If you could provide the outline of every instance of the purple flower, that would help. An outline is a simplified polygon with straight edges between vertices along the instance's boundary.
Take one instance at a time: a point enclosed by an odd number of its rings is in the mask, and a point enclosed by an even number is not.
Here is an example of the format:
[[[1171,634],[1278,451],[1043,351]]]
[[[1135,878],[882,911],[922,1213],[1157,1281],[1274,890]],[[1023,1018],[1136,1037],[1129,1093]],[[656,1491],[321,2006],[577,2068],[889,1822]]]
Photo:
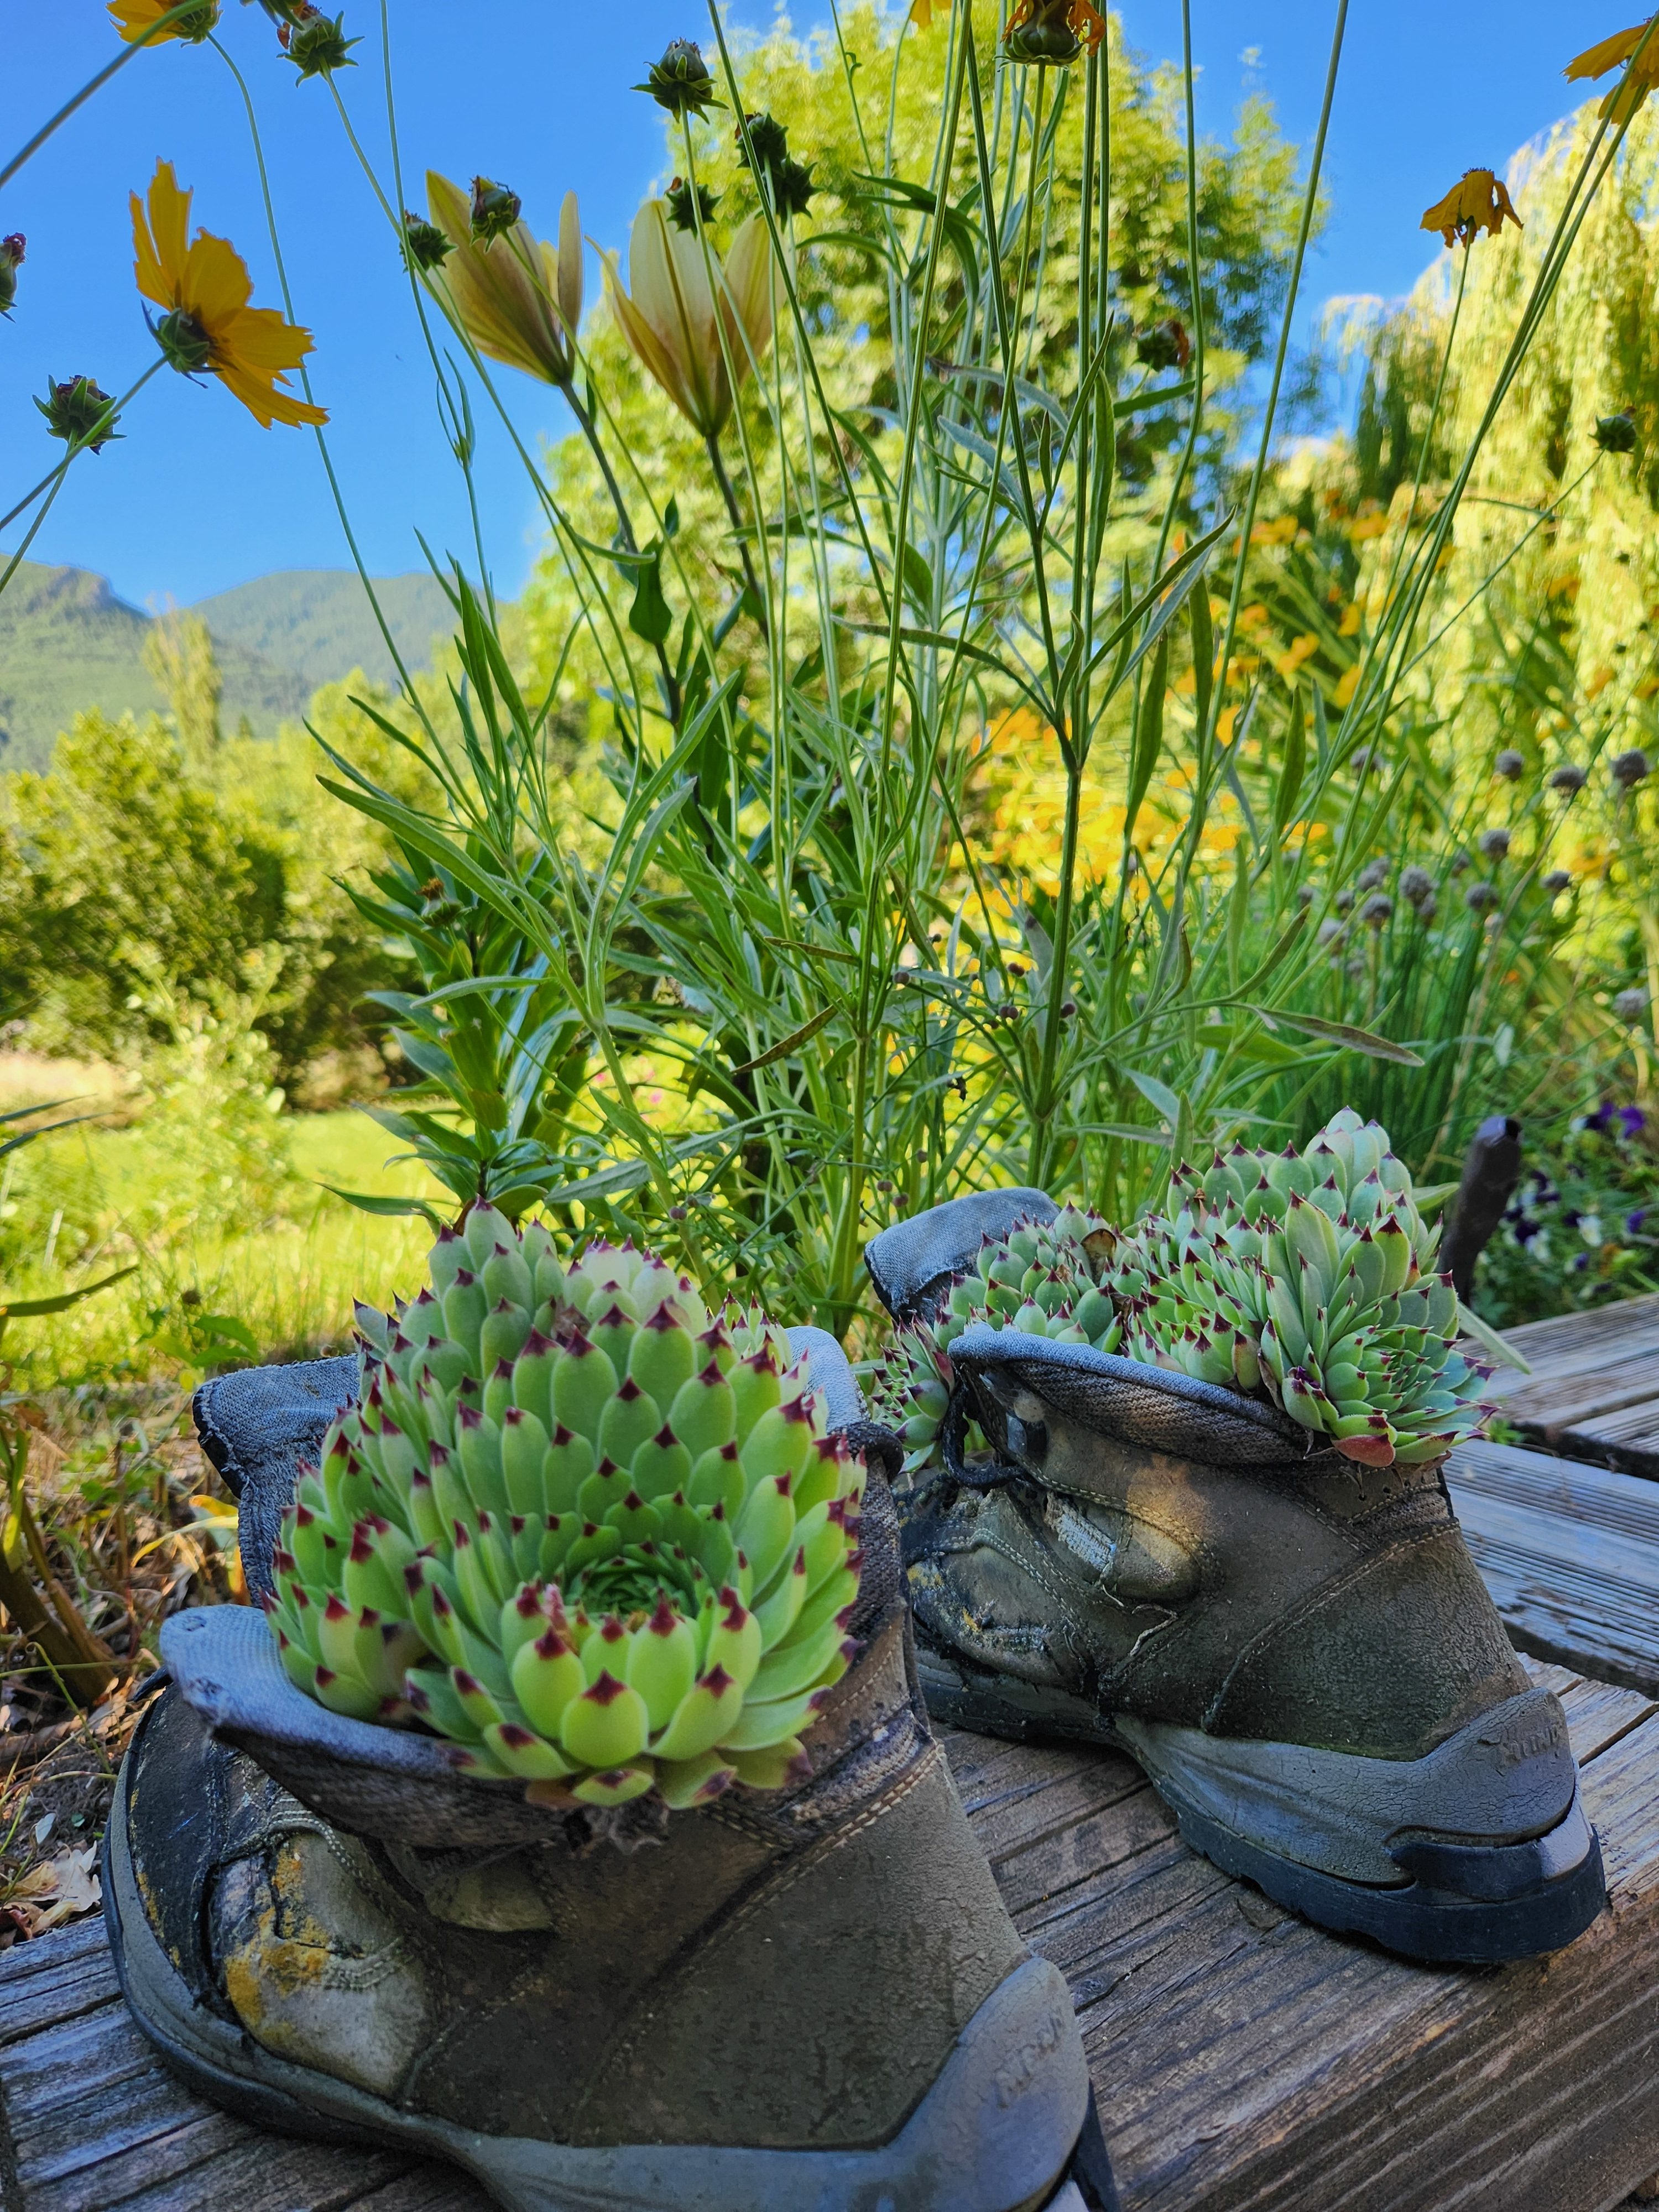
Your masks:
[[[1647,1209],[1638,1207],[1629,1212],[1625,1218],[1625,1226],[1627,1232],[1633,1235],[1640,1232],[1645,1221]]]
[[[1582,1272],[1588,1269],[1589,1263],[1589,1255],[1586,1252],[1582,1252],[1576,1255],[1571,1264],[1571,1272]]]
[[[1615,1111],[1610,1101],[1603,1101],[1593,1113],[1584,1117],[1583,1127],[1588,1130],[1593,1130],[1599,1133],[1606,1133],[1610,1127]]]
[[[1540,1231],[1542,1224],[1523,1216],[1516,1223],[1513,1232],[1516,1242],[1525,1248]]]
[[[1582,1212],[1576,1209],[1568,1209],[1562,1214],[1562,1221],[1565,1227],[1571,1229],[1577,1227],[1583,1218]]]
[[[1645,1127],[1645,1115],[1643,1109],[1632,1103],[1619,1109],[1618,1118],[1622,1127],[1622,1132],[1626,1136],[1632,1138],[1641,1133]]]

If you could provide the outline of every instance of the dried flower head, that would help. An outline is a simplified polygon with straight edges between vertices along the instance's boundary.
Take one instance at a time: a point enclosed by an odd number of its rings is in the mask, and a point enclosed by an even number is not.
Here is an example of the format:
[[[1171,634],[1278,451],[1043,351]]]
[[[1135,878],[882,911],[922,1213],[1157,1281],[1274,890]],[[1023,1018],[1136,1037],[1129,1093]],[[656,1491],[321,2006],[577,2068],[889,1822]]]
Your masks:
[[[1575,58],[1563,72],[1569,80],[1595,79],[1622,63],[1628,64],[1624,75],[1604,98],[1600,112],[1601,118],[1621,124],[1634,117],[1659,79],[1659,29],[1649,36],[1650,18],[1605,39]]]
[[[1136,360],[1155,372],[1174,368],[1183,371],[1191,361],[1192,343],[1182,321],[1173,316],[1136,332]]]
[[[1547,787],[1553,791],[1568,795],[1575,794],[1583,787],[1588,780],[1586,771],[1575,765],[1565,764],[1552,771],[1547,779]]]
[[[1635,748],[1620,753],[1610,763],[1610,772],[1614,781],[1621,788],[1628,789],[1646,779],[1651,771],[1651,764],[1648,755],[1642,749]]]
[[[1470,910],[1476,913],[1486,913],[1495,908],[1500,904],[1500,895],[1496,886],[1486,881],[1478,881],[1469,886],[1464,895],[1464,902]]]
[[[1076,60],[1085,46],[1091,55],[1097,52],[1105,36],[1105,19],[1085,0],[1016,0],[1004,37],[1005,52],[1011,61],[1039,66],[1065,66]]]
[[[1430,872],[1419,865],[1413,864],[1405,868],[1399,878],[1398,888],[1401,895],[1415,906],[1434,895],[1434,880]]]
[[[1571,890],[1573,879],[1568,871],[1557,869],[1547,872],[1541,879],[1541,888],[1549,896],[1557,896]]]
[[[1620,991],[1613,1000],[1613,1011],[1622,1020],[1633,1024],[1644,1018],[1648,1012],[1650,1001],[1647,989],[1644,987],[1634,987]]]
[[[1423,214],[1420,228],[1440,232],[1448,248],[1461,241],[1468,248],[1483,229],[1496,237],[1506,221],[1517,228],[1523,227],[1504,183],[1490,168],[1469,169],[1445,197]]]
[[[1378,928],[1389,919],[1393,912],[1393,901],[1386,893],[1377,892],[1368,897],[1359,910],[1359,920],[1375,928]]]
[[[1519,779],[1525,769],[1524,757],[1516,750],[1507,748],[1499,751],[1493,763],[1494,773],[1507,781],[1514,781]]]
[[[1493,860],[1501,860],[1508,856],[1511,843],[1511,832],[1506,828],[1498,826],[1491,828],[1480,833],[1477,840],[1478,848],[1485,857]]]

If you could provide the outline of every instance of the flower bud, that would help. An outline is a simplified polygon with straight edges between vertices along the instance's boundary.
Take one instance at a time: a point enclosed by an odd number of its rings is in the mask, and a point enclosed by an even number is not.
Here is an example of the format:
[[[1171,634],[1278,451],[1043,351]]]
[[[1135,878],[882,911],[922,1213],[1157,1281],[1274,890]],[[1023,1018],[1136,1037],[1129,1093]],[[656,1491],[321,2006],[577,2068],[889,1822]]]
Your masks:
[[[403,217],[405,257],[416,268],[424,270],[441,266],[454,247],[441,227],[407,210]],[[443,904],[443,886],[439,882],[434,891],[428,890],[428,900],[434,907]]]
[[[1621,788],[1628,789],[1646,778],[1652,770],[1649,757],[1643,750],[1637,748],[1622,752],[1614,757],[1610,765],[1610,772],[1614,781]]]
[[[279,32],[279,40],[287,58],[295,65],[301,81],[317,75],[330,76],[337,69],[356,64],[350,60],[349,47],[361,41],[344,37],[342,15],[331,20],[318,9],[307,5],[302,16],[297,15],[294,24],[285,23]]]
[[[692,233],[711,222],[721,196],[700,183],[694,186],[678,175],[672,180],[665,197],[672,227],[681,232]],[[676,1218],[684,1218],[684,1208],[679,1208]]]
[[[1508,856],[1511,842],[1510,830],[1503,827],[1494,827],[1483,831],[1477,839],[1478,849],[1488,859],[1501,860]]]
[[[1464,896],[1464,902],[1470,910],[1477,914],[1489,912],[1500,903],[1500,894],[1491,882],[1478,881],[1468,887]]]
[[[0,239],[0,314],[9,314],[15,296],[15,272],[26,258],[26,240],[22,234],[10,234]]]
[[[1632,411],[1627,409],[1597,419],[1592,434],[1595,444],[1602,451],[1615,455],[1629,454],[1636,446],[1636,429]]]
[[[1568,764],[1555,769],[1546,780],[1548,788],[1565,795],[1571,795],[1583,788],[1588,780],[1586,772],[1579,767]]]
[[[1523,756],[1514,749],[1506,748],[1499,751],[1493,763],[1494,773],[1507,781],[1516,781],[1524,771],[1525,763]]]
[[[712,105],[719,106],[714,83],[698,46],[690,40],[679,39],[671,40],[659,61],[650,67],[647,82],[632,88],[646,93],[670,114],[678,117],[697,112]]]
[[[470,214],[471,235],[477,243],[487,246],[512,229],[520,219],[522,204],[520,198],[510,190],[480,175],[473,179]]]
[[[114,427],[119,417],[112,411],[111,398],[90,377],[79,376],[64,382],[49,382],[46,398],[33,401],[46,419],[50,434],[72,446],[96,452],[119,434]]]
[[[1548,872],[1541,878],[1541,888],[1552,896],[1558,896],[1570,890],[1572,884],[1572,878],[1566,870],[1555,870]]]
[[[212,342],[198,323],[182,309],[176,309],[150,324],[151,331],[168,365],[181,374],[196,374],[208,370],[213,363]]]
[[[1634,1024],[1643,1019],[1649,1009],[1649,994],[1644,987],[1636,987],[1620,991],[1613,1000],[1613,1010],[1620,1019]]]
[[[1434,894],[1434,881],[1429,872],[1414,863],[1403,870],[1399,879],[1399,891],[1412,905],[1418,906]]]
[[[1374,927],[1379,927],[1392,916],[1393,901],[1384,893],[1376,893],[1365,901],[1359,912],[1359,920]]]

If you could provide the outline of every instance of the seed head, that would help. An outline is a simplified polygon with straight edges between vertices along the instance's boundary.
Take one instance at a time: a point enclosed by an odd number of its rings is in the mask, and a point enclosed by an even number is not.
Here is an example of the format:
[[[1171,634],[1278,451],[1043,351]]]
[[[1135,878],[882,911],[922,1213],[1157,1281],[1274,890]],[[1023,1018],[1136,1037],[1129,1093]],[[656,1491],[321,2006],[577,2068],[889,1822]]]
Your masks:
[[[1513,781],[1518,780],[1524,771],[1525,764],[1524,757],[1518,751],[1510,747],[1499,751],[1493,762],[1494,773],[1507,781]]]
[[[1508,829],[1500,826],[1490,828],[1482,832],[1477,839],[1478,848],[1487,859],[1500,860],[1507,857],[1510,848],[1511,834]]]
[[[1615,782],[1623,789],[1628,789],[1647,778],[1651,771],[1651,763],[1648,756],[1642,749],[1636,748],[1620,753],[1610,763],[1610,772]]]
[[[1588,780],[1586,771],[1575,765],[1566,764],[1553,769],[1547,779],[1547,787],[1554,791],[1570,796],[1577,793],[1583,787]]]

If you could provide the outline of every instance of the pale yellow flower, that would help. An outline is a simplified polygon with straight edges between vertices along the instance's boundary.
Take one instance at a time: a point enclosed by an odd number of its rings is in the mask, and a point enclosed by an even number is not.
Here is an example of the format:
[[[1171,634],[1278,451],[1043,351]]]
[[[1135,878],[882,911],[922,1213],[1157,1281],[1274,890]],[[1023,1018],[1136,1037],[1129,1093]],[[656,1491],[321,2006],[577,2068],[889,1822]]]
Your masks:
[[[583,247],[576,195],[568,193],[562,204],[558,248],[538,240],[522,220],[484,246],[472,235],[471,196],[434,171],[428,173],[427,185],[430,218],[451,241],[452,250],[434,278],[447,283],[459,319],[480,352],[556,386],[568,386],[575,371],[574,342],[583,305]]]
[[[774,329],[769,234],[761,216],[751,216],[738,231],[724,267],[697,234],[672,227],[665,202],[651,199],[641,208],[630,236],[629,289],[624,289],[613,256],[605,256],[606,284],[613,311],[633,352],[687,419],[706,439],[717,436],[732,413],[737,390],[769,348]]]

